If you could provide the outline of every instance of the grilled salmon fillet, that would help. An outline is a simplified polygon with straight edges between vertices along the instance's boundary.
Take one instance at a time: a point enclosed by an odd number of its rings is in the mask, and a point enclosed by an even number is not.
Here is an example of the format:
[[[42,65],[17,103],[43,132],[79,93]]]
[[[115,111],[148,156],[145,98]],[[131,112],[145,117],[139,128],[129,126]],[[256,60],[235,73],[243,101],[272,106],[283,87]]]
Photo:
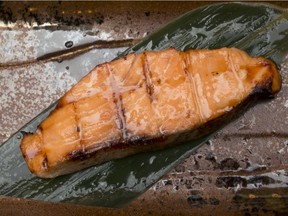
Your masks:
[[[209,133],[231,118],[250,102],[259,96],[273,96],[280,90],[281,84],[280,76],[275,66],[271,61],[261,57],[253,58],[242,51],[234,48],[223,48],[215,50],[191,50],[183,52],[172,49],[157,51],[146,51],[140,54],[133,53],[111,62],[98,65],[63,96],[55,109],[39,126],[36,132],[32,134],[25,134],[21,144],[21,150],[31,172],[40,177],[51,178],[61,175],[71,173],[84,168],[110,160],[120,158],[140,152],[160,149],[168,146],[180,144],[200,137]]]

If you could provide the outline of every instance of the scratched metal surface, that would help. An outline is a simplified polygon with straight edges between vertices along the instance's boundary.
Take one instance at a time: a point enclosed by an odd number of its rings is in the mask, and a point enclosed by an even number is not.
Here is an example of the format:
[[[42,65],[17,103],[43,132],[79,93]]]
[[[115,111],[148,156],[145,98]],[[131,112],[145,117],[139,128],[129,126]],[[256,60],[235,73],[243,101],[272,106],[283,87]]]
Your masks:
[[[133,206],[144,210],[143,206],[151,206],[151,212],[164,205],[166,209],[173,211],[181,206],[204,215],[206,210],[220,212],[227,208],[227,202],[230,207],[229,211],[234,212],[241,210],[246,213],[261,213],[277,211],[284,212],[288,208],[287,199],[288,167],[288,136],[287,132],[288,124],[288,59],[281,66],[283,81],[283,88],[276,99],[267,103],[258,105],[249,110],[244,116],[231,124],[219,133],[210,141],[159,181],[153,187],[132,203],[132,207],[128,207],[132,212]],[[0,132],[0,143],[57,99],[87,71],[91,69],[96,64],[113,59],[119,53],[135,42],[129,39],[139,39],[170,19],[189,9],[184,6],[179,8],[172,13],[162,10],[159,6],[154,10],[148,7],[138,16],[124,7],[119,10],[127,10],[124,16],[120,14],[110,15],[112,9],[106,9],[106,13],[91,12],[95,17],[86,17],[97,21],[86,24],[85,17],[79,18],[84,10],[77,10],[72,7],[73,17],[69,22],[63,18],[66,23],[61,27],[65,30],[49,31],[56,26],[44,27],[41,18],[33,18],[33,13],[37,13],[37,5],[23,7],[24,14],[28,14],[25,22],[13,21],[8,29],[5,22],[10,20],[7,11],[11,5],[2,3],[0,11],[3,21],[0,33],[0,63],[7,66],[0,68],[0,87],[1,91],[0,118],[1,125]],[[43,61],[33,61],[38,57],[42,56],[47,53],[69,49],[73,40],[73,47],[87,43],[91,43],[96,40],[108,40],[119,41],[115,44],[102,45],[104,49],[91,49],[77,60],[63,59],[56,61]],[[267,123],[266,115],[275,115],[275,121]],[[56,8],[61,6],[51,3],[47,8]],[[31,29],[27,23],[34,25],[43,26]],[[80,65],[84,70],[75,70],[75,65]],[[81,5],[85,10],[89,15],[89,7]],[[75,207],[77,213],[84,210],[79,207]],[[62,205],[55,209],[61,212]],[[84,211],[93,211],[87,207]],[[136,17],[137,22],[130,21]]]

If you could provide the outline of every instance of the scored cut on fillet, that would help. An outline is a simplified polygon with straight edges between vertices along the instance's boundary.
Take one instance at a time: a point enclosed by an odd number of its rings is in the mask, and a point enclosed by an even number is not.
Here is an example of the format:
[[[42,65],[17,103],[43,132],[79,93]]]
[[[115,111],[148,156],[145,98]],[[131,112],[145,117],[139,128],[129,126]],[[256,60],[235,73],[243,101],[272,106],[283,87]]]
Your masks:
[[[253,58],[243,51],[233,48],[225,48],[214,50],[189,50],[184,52],[171,49],[159,51],[146,51],[140,54],[133,53],[111,62],[98,65],[65,94],[60,100],[57,106],[39,126],[35,134],[25,134],[21,144],[21,150],[31,172],[40,177],[49,178],[74,172],[87,167],[140,152],[160,149],[192,140],[210,133],[245,107],[244,105],[260,96],[273,96],[281,89],[281,79],[276,67],[270,60],[261,57]]]

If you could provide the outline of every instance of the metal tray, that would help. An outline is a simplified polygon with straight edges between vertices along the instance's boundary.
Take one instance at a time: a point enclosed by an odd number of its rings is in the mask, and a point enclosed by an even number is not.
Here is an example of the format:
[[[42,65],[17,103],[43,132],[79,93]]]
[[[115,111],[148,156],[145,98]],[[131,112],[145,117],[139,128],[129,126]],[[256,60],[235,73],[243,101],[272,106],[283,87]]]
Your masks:
[[[241,118],[216,134],[214,138],[196,152],[194,147],[198,147],[208,138],[176,148],[168,149],[164,151],[138,155],[124,159],[111,162],[85,170],[76,174],[49,180],[41,180],[30,174],[25,165],[18,147],[21,139],[21,131],[33,131],[37,125],[49,112],[54,105],[40,113],[36,118],[22,128],[0,147],[0,154],[3,159],[0,166],[0,195],[18,197],[57,202],[67,202],[88,205],[118,207],[128,203],[157,182],[144,196],[154,191],[174,191],[179,193],[183,190],[190,206],[213,205],[213,200],[217,202],[230,194],[215,198],[207,188],[218,188],[211,191],[216,193],[223,189],[234,190],[233,199],[236,206],[241,206],[251,197],[262,199],[266,197],[279,196],[284,199],[285,206],[287,183],[287,106],[287,68],[282,64],[283,89],[276,99],[254,107]],[[3,125],[1,133],[5,135],[7,130],[22,124],[50,103],[54,102],[74,83],[78,80],[95,65],[116,57],[130,45],[137,43],[137,33],[124,36],[126,32],[113,35],[97,31],[89,21],[74,23],[63,22],[62,26],[56,23],[35,22],[36,18],[26,22],[26,25],[10,23],[1,30],[2,47],[1,70],[1,89],[3,89],[1,108],[3,112],[1,119]],[[163,49],[171,46],[179,49],[200,48],[237,47],[245,50],[252,55],[261,55],[272,59],[280,66],[283,62],[287,53],[287,11],[269,5],[253,4],[225,3],[213,5],[191,11],[166,25],[125,51],[122,55],[132,51],[140,52],[145,49]],[[102,15],[92,10],[96,22],[102,26]],[[192,154],[187,160],[163,178],[165,174]],[[198,176],[203,182],[198,184],[194,176]],[[119,33],[120,27],[114,26],[113,30]],[[265,194],[257,198],[256,193],[263,193]],[[75,16],[84,13],[78,10]],[[149,10],[143,14],[148,18]],[[27,8],[33,14],[33,7]],[[63,10],[65,15],[70,10]],[[14,100],[13,107],[9,102]],[[15,109],[19,115],[15,117]],[[16,104],[15,99],[20,99]],[[87,7],[85,12],[89,14]],[[24,47],[25,53],[20,47]],[[162,176],[162,181],[158,181]]]

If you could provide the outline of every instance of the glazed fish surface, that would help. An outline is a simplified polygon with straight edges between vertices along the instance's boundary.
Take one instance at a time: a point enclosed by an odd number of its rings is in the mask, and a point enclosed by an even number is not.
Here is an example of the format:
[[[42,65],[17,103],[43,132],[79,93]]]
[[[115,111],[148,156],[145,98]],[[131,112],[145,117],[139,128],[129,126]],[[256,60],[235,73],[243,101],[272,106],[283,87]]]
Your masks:
[[[233,48],[223,48],[215,50],[189,50],[184,52],[173,49],[158,51],[146,51],[139,54],[133,53],[111,62],[98,65],[63,96],[55,109],[38,127],[37,131],[32,134],[25,134],[21,144],[21,150],[31,172],[40,177],[51,178],[80,170],[90,166],[141,152],[155,150],[182,143],[199,138],[212,132],[236,115],[257,98],[265,96],[269,97],[273,96],[280,90],[281,84],[280,76],[274,63],[267,59],[260,57],[253,58],[243,51]]]

